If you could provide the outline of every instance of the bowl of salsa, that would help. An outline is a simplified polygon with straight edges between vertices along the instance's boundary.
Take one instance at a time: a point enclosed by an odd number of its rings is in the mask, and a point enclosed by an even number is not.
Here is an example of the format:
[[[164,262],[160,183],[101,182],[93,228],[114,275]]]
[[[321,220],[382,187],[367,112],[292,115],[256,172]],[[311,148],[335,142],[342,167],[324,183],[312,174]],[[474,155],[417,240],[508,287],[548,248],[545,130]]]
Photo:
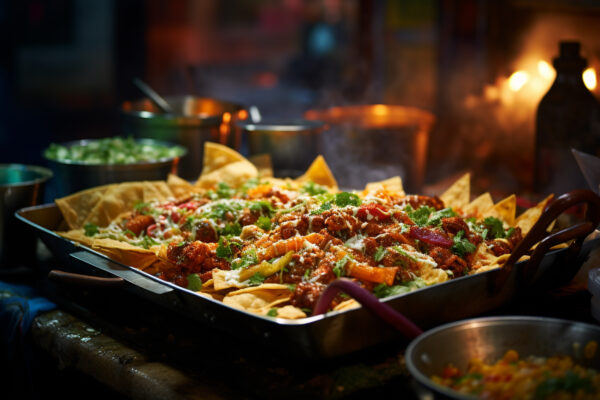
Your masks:
[[[95,139],[85,139],[62,143],[52,143],[44,150],[43,155],[55,177],[54,184],[51,190],[54,197],[59,197],[92,187],[108,184],[132,181],[140,181],[165,180],[170,173],[177,174],[180,159],[186,156],[187,151],[185,147],[168,142],[151,139],[134,139],[130,137],[111,137]]]

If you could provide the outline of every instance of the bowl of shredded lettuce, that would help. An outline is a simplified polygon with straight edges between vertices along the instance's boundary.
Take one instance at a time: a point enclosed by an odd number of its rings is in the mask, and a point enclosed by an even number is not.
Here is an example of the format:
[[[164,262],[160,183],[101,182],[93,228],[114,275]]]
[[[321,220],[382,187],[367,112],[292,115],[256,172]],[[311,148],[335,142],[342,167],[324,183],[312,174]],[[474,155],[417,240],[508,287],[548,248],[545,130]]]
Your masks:
[[[151,139],[136,139],[129,137],[111,137],[95,139],[85,139],[62,143],[51,143],[43,152],[43,156],[54,173],[56,178],[52,192],[57,197],[67,195],[88,188],[107,184],[131,181],[158,180],[165,180],[171,172],[177,175],[179,162],[187,153],[187,149],[182,146],[168,142]]]

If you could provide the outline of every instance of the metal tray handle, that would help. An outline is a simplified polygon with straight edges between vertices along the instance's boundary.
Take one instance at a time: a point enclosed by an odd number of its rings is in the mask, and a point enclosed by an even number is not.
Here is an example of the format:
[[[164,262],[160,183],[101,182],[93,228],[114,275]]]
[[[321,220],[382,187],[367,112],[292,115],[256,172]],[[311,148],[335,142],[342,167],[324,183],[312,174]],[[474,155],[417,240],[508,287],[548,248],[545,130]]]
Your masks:
[[[159,295],[174,291],[174,289],[170,287],[143,276],[127,267],[120,265],[109,260],[89,252],[83,251],[80,251],[69,254],[71,258],[90,266],[116,276],[117,277],[108,278],[78,274],[56,270],[49,271],[49,278],[66,283],[89,286],[104,287],[123,287],[128,283]]]
[[[594,231],[600,223],[600,197],[591,190],[579,189],[563,194],[547,205],[540,217],[525,237],[516,247],[497,276],[493,290],[499,290],[508,278],[516,262],[523,256],[529,253],[532,247],[537,244],[524,268],[522,283],[526,285],[530,284],[537,271],[542,258],[552,247],[573,240],[566,251],[571,261],[566,263],[569,264],[574,262],[586,237]],[[548,226],[560,215],[571,207],[585,203],[587,207],[584,217],[586,221],[578,223],[572,226],[550,234],[547,231]]]

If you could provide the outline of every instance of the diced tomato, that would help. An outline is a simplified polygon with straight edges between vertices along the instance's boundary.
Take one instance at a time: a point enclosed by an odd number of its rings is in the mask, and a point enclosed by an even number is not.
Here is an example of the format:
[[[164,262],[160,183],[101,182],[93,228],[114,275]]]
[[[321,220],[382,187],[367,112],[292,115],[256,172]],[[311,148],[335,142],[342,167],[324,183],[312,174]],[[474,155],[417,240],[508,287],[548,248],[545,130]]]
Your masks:
[[[409,236],[414,239],[417,239],[423,242],[430,244],[448,248],[453,245],[453,241],[432,229],[414,225],[410,227]]]
[[[389,219],[390,215],[385,207],[379,204],[375,203],[367,203],[369,204],[364,204],[359,207],[357,211],[357,217],[364,221],[368,220],[370,215],[377,221],[385,221]]]
[[[181,209],[185,209],[191,211],[196,210],[194,209],[198,208],[198,203],[196,202],[190,201],[179,205],[180,210]]]
[[[456,367],[451,365],[447,365],[443,370],[441,376],[446,379],[459,377],[461,375],[460,370]]]

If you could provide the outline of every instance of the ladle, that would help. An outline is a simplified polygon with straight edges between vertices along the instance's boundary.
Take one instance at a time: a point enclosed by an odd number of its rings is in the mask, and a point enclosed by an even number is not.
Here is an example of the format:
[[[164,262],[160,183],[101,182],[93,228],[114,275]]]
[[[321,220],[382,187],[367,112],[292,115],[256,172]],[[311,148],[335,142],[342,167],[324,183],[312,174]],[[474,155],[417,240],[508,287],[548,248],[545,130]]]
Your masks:
[[[173,110],[167,101],[142,80],[137,77],[133,79],[133,83],[145,94],[146,94],[153,103],[164,113],[168,114],[172,114]]]

